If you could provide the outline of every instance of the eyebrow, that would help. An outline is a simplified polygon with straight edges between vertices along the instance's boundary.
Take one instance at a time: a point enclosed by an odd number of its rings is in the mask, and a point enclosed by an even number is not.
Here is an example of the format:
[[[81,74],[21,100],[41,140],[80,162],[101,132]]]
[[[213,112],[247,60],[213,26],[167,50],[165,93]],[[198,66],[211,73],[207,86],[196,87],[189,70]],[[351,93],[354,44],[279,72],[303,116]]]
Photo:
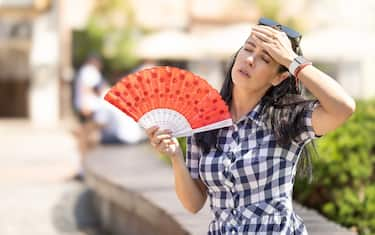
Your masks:
[[[256,47],[255,43],[254,43],[250,41],[246,41],[246,43],[256,48]],[[271,58],[272,58],[269,53],[265,50],[262,50],[263,54],[264,53]]]

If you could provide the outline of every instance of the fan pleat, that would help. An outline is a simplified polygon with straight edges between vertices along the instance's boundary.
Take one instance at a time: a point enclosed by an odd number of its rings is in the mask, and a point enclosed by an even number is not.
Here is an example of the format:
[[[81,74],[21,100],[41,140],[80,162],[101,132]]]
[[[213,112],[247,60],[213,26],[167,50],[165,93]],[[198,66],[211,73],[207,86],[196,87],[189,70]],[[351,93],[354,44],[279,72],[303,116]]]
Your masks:
[[[170,128],[176,136],[192,135],[195,129],[204,130],[204,131],[231,125],[231,117],[226,104],[222,99],[218,91],[211,87],[207,81],[200,77],[188,71],[177,68],[164,66],[142,70],[127,76],[120,81],[106,94],[105,99],[135,120],[140,122],[143,127],[148,128],[154,125],[158,125],[164,128]]]

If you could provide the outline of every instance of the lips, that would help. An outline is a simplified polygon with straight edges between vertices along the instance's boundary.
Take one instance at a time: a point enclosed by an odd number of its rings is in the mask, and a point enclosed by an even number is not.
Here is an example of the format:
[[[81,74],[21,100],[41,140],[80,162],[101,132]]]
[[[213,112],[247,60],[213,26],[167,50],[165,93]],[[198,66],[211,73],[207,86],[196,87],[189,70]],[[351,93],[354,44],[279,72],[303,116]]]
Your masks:
[[[239,69],[239,72],[245,76],[249,78],[250,77],[250,73],[249,73],[245,70]]]

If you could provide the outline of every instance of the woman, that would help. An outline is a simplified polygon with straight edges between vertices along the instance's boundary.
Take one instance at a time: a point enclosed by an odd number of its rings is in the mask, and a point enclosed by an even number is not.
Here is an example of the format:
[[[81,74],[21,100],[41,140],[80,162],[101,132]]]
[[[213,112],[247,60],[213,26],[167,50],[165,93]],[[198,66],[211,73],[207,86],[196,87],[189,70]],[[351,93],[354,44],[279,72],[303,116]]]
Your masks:
[[[300,35],[293,30],[261,17],[258,25],[253,27],[249,37],[237,53],[226,77],[220,94],[228,105],[234,122],[233,126],[195,135],[187,140],[186,166],[180,146],[168,130],[158,130],[158,126],[146,130],[152,144],[157,150],[171,157],[174,172],[176,193],[186,209],[193,213],[198,212],[204,205],[208,194],[214,218],[209,225],[209,234],[307,234],[303,221],[292,211],[292,192],[297,163],[306,143],[335,129],[344,123],[355,110],[355,101],[333,79],[315,67],[302,56],[299,46]],[[299,86],[301,82],[318,100],[308,100],[302,96]]]

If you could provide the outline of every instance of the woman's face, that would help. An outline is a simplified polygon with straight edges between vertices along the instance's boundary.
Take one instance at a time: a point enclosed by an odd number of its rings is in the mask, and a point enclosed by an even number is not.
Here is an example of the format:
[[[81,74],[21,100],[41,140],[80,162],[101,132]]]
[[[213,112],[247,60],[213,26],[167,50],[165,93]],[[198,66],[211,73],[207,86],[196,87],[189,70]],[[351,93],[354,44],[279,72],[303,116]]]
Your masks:
[[[240,87],[250,91],[255,91],[266,90],[273,85],[277,85],[277,76],[279,75],[278,70],[280,65],[262,48],[258,45],[255,42],[251,34],[240,50],[235,60],[231,73],[234,86]]]

